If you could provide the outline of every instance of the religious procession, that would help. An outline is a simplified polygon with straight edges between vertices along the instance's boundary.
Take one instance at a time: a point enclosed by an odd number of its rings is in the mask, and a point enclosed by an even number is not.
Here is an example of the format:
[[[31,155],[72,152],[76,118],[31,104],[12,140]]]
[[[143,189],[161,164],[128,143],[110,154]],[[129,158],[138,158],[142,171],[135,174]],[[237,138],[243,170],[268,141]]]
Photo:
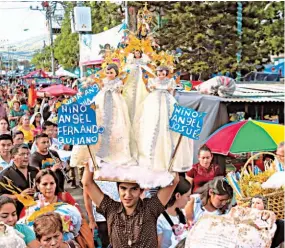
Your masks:
[[[124,22],[100,33],[79,33],[81,76],[59,69],[57,77],[40,68],[20,77],[2,78],[0,88],[0,248],[198,248],[284,248],[284,178],[285,174],[284,145],[284,82],[251,82],[240,79],[240,73],[216,74],[204,79],[197,73],[187,73],[183,68],[184,47],[171,51],[161,44],[154,25],[155,18],[152,3],[148,2],[132,7],[125,2]],[[82,31],[88,31],[91,18],[91,7],[80,5],[73,8]],[[180,8],[196,7],[193,3],[176,2],[169,4],[173,7],[181,4]],[[131,28],[127,20],[132,14],[136,21],[135,28]],[[239,12],[242,7],[241,2],[232,2]],[[53,2],[43,2],[42,6],[48,10]],[[251,7],[245,3],[245,8]]]

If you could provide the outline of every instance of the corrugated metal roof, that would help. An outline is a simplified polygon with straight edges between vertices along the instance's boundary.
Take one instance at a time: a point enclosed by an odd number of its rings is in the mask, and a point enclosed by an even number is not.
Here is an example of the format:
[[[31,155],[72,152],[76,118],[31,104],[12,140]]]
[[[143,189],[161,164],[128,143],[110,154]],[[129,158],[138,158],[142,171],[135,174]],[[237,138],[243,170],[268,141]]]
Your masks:
[[[237,84],[236,90],[235,91],[232,97],[226,98],[222,98],[223,103],[224,102],[285,102],[285,91],[284,84]]]
[[[221,97],[217,97],[223,102],[285,102],[285,89],[284,84],[236,84],[236,89],[232,97],[223,98]],[[198,94],[200,93],[193,91],[189,92],[186,93]]]
[[[236,91],[249,92],[279,92],[277,93],[281,92],[285,93],[285,89],[284,84],[237,84],[236,87],[237,85]]]
[[[239,97],[221,98],[220,96],[221,101],[224,102],[285,102],[284,97]]]

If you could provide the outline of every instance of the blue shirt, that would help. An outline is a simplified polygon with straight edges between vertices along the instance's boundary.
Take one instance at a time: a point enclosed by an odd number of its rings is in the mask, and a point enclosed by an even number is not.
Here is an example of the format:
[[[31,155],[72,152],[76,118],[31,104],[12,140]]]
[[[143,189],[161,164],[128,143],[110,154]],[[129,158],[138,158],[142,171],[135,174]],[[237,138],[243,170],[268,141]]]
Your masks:
[[[7,163],[0,155],[0,172],[9,167],[13,164],[13,162],[11,159],[10,163]]]
[[[16,224],[14,228],[22,234],[24,235],[24,240],[26,245],[27,245],[34,240],[36,240],[36,238],[35,234],[32,229],[27,226],[28,225],[22,224]]]
[[[24,104],[20,106],[20,111],[21,109],[24,113],[24,111],[28,111],[29,109],[27,105],[25,104]]]

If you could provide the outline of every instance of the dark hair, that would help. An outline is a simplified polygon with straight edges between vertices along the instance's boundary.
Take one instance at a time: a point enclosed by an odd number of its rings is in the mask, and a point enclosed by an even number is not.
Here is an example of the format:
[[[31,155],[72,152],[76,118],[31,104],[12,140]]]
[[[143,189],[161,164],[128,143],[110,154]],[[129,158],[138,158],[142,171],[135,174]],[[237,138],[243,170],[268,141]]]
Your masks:
[[[171,197],[166,206],[166,208],[173,206],[176,200],[176,194],[179,193],[180,195],[184,195],[185,194],[190,190],[192,186],[190,182],[186,180],[183,176],[179,176],[180,179],[179,182],[176,187]],[[179,218],[180,223],[186,224],[186,220],[184,215],[180,209],[178,208],[175,209],[175,210]]]
[[[36,116],[38,115],[42,116],[41,113],[37,113],[35,116],[34,120],[32,124],[36,127],[37,127],[36,124]],[[40,121],[40,123],[41,123],[41,122]]]
[[[59,125],[54,123],[54,127],[59,127],[57,126]]]
[[[42,126],[43,131],[45,131],[46,130],[48,126],[54,126],[54,123],[50,121],[45,121]]]
[[[10,131],[10,129],[9,122],[7,118],[2,116],[1,118],[0,116],[0,121],[3,120],[5,120],[8,125],[7,130]]]
[[[11,151],[11,155],[12,157],[16,155],[19,151],[21,149],[25,149],[29,150],[29,149],[28,145],[24,144],[18,144],[14,146]]]
[[[25,98],[21,98],[20,100],[20,104],[23,104],[21,105],[26,104],[26,99]]]
[[[250,207],[252,207],[252,201],[254,198],[261,199],[263,201],[264,209],[266,210],[267,209],[267,205],[268,203],[267,198],[262,196],[263,195],[256,195],[252,197],[250,203]]]
[[[35,234],[37,239],[39,240],[43,237],[42,236],[52,233],[56,233],[54,232],[59,231],[62,233],[63,233],[63,229],[62,220],[59,214],[54,212],[48,212],[37,217],[34,222],[33,225]]]
[[[204,207],[207,203],[210,196],[209,193],[210,189],[212,190],[214,194],[219,195],[228,195],[231,199],[233,196],[233,190],[231,186],[229,184],[224,177],[220,176],[216,177],[207,183],[200,188],[198,189],[196,193],[200,194],[201,202],[202,200],[202,204]]]
[[[13,199],[3,195],[1,196],[0,197],[0,210],[5,204],[9,204],[10,203],[14,205],[16,209],[16,203]]]
[[[24,136],[24,133],[23,132],[18,130],[19,131],[14,132],[13,135],[13,140],[17,135],[21,135],[20,134]]]
[[[13,106],[16,102],[17,103],[20,105],[20,101],[16,100],[14,101],[13,102]]]
[[[206,152],[210,152],[212,155],[212,152],[208,146],[204,144],[205,145],[202,145],[199,149],[198,154],[199,156],[202,151]]]
[[[117,187],[119,191],[119,188],[120,184],[125,183],[123,182],[117,182]],[[141,189],[139,190],[143,190],[140,186],[139,184],[135,183],[132,184],[136,184],[137,187]]]
[[[133,51],[134,56],[135,54],[135,52],[139,52],[140,54],[140,58],[142,58],[142,56],[143,52],[140,50],[137,49]]]
[[[110,70],[114,69],[116,73],[116,76],[118,76],[119,72],[118,66],[116,64],[112,63],[110,64],[108,64],[106,68],[106,70]]]
[[[48,169],[42,169],[44,170],[40,170],[37,174],[35,178],[36,183],[39,184],[40,184],[42,177],[47,176],[45,175],[49,175],[53,177],[55,181],[56,184],[55,195],[59,195],[58,194],[60,191],[59,186],[58,179],[56,175],[52,170]],[[36,189],[39,193],[39,191],[36,186]]]
[[[8,134],[4,134],[0,135],[0,141],[5,140],[10,140],[13,144],[12,136]]]
[[[49,136],[47,134],[43,133],[40,134],[35,137],[36,141],[37,140],[40,138],[49,138]]]

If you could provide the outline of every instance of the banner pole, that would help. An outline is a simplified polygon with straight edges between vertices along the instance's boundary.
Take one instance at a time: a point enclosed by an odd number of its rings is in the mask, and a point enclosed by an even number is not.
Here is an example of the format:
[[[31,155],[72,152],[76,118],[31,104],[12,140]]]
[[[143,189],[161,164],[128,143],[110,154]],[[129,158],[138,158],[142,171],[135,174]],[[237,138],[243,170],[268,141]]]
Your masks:
[[[93,157],[90,149],[90,145],[87,145],[90,156],[94,167],[97,172],[99,169],[99,168],[96,162]]]
[[[179,147],[183,136],[182,135],[181,133],[179,137],[179,138],[173,153],[171,158],[169,166],[168,171],[171,172],[173,165],[177,152],[177,151]]]

